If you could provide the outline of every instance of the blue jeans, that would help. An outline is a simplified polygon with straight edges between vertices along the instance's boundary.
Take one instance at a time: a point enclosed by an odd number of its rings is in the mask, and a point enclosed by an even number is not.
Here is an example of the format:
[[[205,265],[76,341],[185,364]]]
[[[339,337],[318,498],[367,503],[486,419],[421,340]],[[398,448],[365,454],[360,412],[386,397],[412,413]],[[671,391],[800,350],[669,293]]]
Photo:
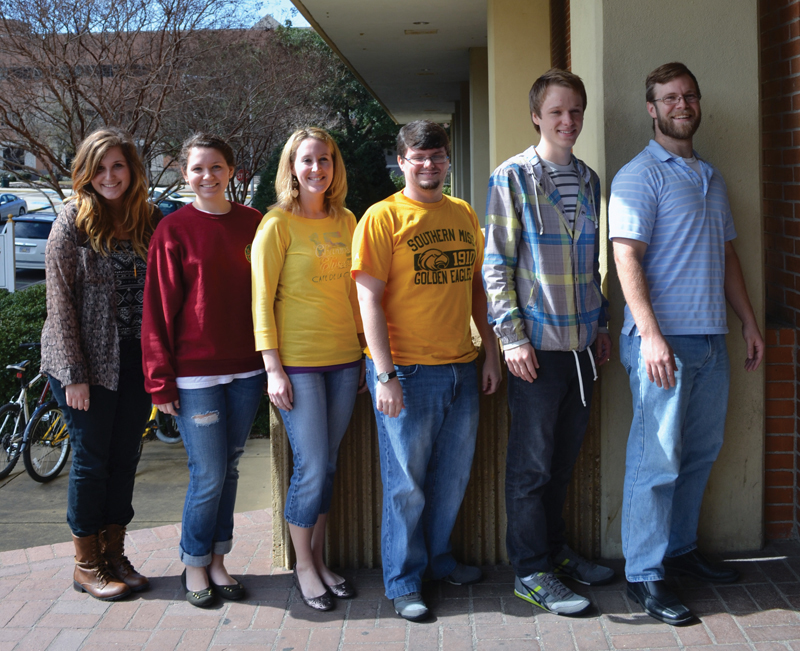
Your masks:
[[[578,354],[586,404],[582,404],[578,371],[574,354],[570,351],[535,351],[540,365],[537,378],[532,384],[508,373],[508,400],[511,416],[507,455],[505,488],[507,521],[507,547],[509,558],[517,576],[524,577],[536,572],[552,572],[551,553],[558,551],[565,542],[565,525],[562,514],[573,467],[578,457],[590,417],[594,377],[590,358],[591,348]]]
[[[315,525],[319,515],[328,513],[330,509],[339,447],[350,421],[358,388],[360,367],[353,367],[329,372],[292,374],[290,378],[293,390],[293,409],[289,411],[280,410],[293,453],[293,473],[287,494],[284,515],[287,522],[300,527],[310,528]]]
[[[456,565],[451,549],[450,537],[468,482],[476,443],[479,409],[479,392],[476,365],[472,362],[458,364],[395,366],[402,387],[405,407],[397,418],[390,418],[375,410],[379,439],[381,474],[383,489],[382,532],[382,560],[386,596],[390,599],[421,590],[423,575],[427,569],[432,579],[439,579],[451,573]],[[374,400],[377,381],[374,363],[367,359],[367,383]]]
[[[95,534],[106,524],[127,526],[135,516],[132,501],[135,476],[140,454],[140,441],[151,410],[150,396],[145,389],[140,354],[136,364],[120,370],[118,391],[113,391],[98,385],[90,385],[90,409],[86,411],[67,408],[64,389],[59,381],[50,377],[52,391],[65,416],[73,455],[68,488],[67,522],[73,534],[79,538]]]
[[[722,446],[728,398],[730,368],[724,335],[666,336],[673,349],[677,366],[676,386],[666,390],[649,381],[641,355],[641,337],[621,335],[619,356],[628,373],[633,400],[633,419],[627,446],[622,515],[622,540],[627,579],[632,582],[661,580],[664,576],[663,558],[677,556],[696,548],[698,520],[703,495],[712,466]]]
[[[238,479],[238,462],[242,454],[263,393],[264,373],[248,378],[235,380],[231,383],[200,389],[179,389],[180,407],[177,420],[188,456],[189,480],[183,513],[180,557],[185,566],[204,567],[211,563],[211,554],[226,554],[232,549],[233,521]]]

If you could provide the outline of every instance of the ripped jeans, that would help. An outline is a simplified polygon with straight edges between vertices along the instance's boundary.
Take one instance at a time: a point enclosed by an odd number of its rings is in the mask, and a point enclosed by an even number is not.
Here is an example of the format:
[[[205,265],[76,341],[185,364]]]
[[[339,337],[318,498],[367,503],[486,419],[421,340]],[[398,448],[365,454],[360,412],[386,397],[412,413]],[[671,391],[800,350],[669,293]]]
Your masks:
[[[212,554],[227,554],[232,548],[233,521],[238,479],[238,465],[263,393],[264,373],[256,376],[202,389],[179,389],[180,408],[177,420],[188,456],[189,480],[183,513],[180,552],[181,561],[187,566],[202,567],[210,564]]]

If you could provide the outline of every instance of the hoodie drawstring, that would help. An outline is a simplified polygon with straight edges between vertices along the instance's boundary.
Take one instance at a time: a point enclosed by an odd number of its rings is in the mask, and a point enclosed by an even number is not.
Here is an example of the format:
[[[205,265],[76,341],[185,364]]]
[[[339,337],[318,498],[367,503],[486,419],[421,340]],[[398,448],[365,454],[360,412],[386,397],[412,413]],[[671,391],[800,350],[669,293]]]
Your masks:
[[[585,398],[585,394],[580,364],[577,350],[572,350],[575,360],[577,369],[579,384],[581,399],[583,406],[587,406]],[[588,353],[593,373],[593,381],[597,381],[598,377],[596,367],[590,347],[585,350]]]

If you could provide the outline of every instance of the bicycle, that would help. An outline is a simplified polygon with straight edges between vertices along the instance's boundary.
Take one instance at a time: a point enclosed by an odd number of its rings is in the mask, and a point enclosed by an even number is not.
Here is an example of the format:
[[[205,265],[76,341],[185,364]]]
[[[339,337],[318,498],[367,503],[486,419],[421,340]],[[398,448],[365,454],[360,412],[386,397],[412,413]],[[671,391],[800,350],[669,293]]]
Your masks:
[[[62,411],[55,399],[51,399],[37,408],[27,425],[23,436],[22,449],[22,455],[26,470],[31,477],[38,482],[43,483],[49,482],[57,476],[65,466],[71,449],[66,422]]]
[[[5,478],[14,469],[22,451],[25,429],[32,419],[28,397],[28,391],[41,381],[46,380],[41,395],[36,402],[37,408],[44,403],[49,391],[49,381],[44,374],[40,372],[26,384],[24,377],[30,363],[28,359],[17,364],[9,365],[5,369],[14,371],[20,385],[20,392],[12,401],[0,407],[0,479]],[[38,343],[20,344],[20,348],[32,348],[39,347]]]
[[[174,416],[162,413],[154,404],[151,411],[149,420],[145,427],[143,435],[143,439],[149,434],[154,433],[159,440],[168,444],[175,444],[181,442],[182,438],[176,421]]]

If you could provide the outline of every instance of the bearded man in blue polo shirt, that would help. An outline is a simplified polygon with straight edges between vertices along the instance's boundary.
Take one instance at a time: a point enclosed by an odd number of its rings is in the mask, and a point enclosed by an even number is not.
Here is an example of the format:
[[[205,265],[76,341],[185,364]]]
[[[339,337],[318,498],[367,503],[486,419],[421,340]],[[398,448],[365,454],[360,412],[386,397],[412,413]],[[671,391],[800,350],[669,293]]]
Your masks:
[[[745,370],[756,371],[766,349],[747,294],[741,267],[731,242],[736,236],[724,181],[719,171],[693,151],[692,139],[701,122],[700,90],[695,76],[681,63],[668,63],[651,72],[646,81],[647,110],[653,121],[655,139],[617,174],[612,184],[609,208],[609,233],[626,304],[620,346],[620,358],[629,375],[634,415],[627,446],[622,519],[622,538],[628,593],[650,616],[674,626],[691,622],[693,614],[664,583],[664,574],[689,575],[707,581],[727,583],[737,580],[737,571],[709,563],[697,550],[697,531],[700,507],[710,471],[722,445],[728,397],[730,368],[725,341],[727,300],[741,321],[747,352]]]

